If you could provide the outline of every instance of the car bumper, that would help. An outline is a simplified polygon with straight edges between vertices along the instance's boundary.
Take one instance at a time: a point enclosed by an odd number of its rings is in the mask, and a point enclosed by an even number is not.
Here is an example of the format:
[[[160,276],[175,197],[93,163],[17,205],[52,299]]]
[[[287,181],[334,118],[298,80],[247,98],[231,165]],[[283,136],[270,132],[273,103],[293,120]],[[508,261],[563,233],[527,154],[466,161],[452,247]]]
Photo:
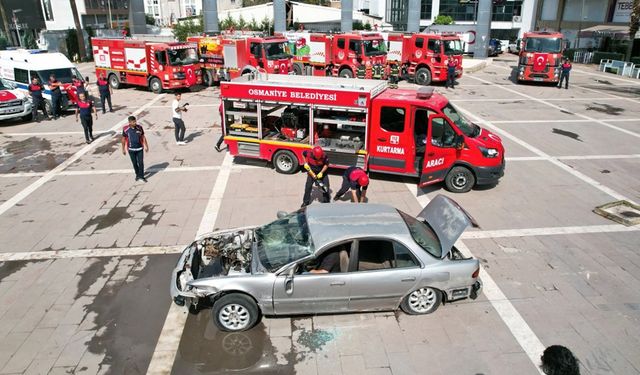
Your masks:
[[[474,284],[470,286],[460,288],[456,288],[450,289],[445,291],[447,301],[451,302],[467,298],[470,298],[474,300],[479,296],[482,290],[482,283],[479,277]]]
[[[190,298],[196,298],[197,296],[193,293],[180,290],[178,284],[180,275],[185,269],[186,264],[191,264],[191,253],[188,247],[181,255],[178,261],[176,266],[173,270],[171,275],[170,294],[171,297],[176,304],[181,306],[185,305],[185,301]]]
[[[17,112],[9,113],[1,113],[1,110],[0,113],[0,120],[5,120],[24,117],[25,116],[31,114],[32,110],[32,106],[30,102],[28,102],[22,107],[21,111]]]
[[[475,167],[476,181],[477,185],[482,185],[493,184],[497,183],[500,178],[504,176],[505,164],[504,159],[501,164],[497,166],[493,167]]]

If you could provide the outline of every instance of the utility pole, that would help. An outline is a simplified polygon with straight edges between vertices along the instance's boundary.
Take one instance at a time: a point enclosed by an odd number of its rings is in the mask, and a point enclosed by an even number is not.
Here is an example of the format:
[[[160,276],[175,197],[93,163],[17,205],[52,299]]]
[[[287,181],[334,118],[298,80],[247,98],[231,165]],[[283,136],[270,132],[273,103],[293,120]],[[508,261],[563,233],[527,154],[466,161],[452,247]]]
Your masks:
[[[85,56],[86,49],[85,48],[83,31],[80,22],[79,18],[76,4],[75,0],[69,0],[76,30],[78,46],[78,54],[81,61],[84,60]]]
[[[583,0],[582,0],[581,7],[580,17],[577,35],[576,39],[576,43],[575,48],[580,48],[580,34],[582,30],[582,24],[584,17],[584,5],[585,1]]]
[[[22,47],[22,43],[19,29],[19,25],[18,25],[16,13],[20,12],[23,10],[21,9],[13,9],[12,12],[13,17],[12,19],[16,30],[18,42],[18,46]]]

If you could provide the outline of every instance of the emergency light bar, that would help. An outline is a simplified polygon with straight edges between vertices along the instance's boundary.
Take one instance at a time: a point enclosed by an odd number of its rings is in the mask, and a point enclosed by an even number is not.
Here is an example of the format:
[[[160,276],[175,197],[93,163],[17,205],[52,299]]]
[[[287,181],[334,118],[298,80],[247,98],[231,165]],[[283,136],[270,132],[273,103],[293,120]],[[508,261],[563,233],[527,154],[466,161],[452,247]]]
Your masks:
[[[422,87],[417,90],[416,97],[418,99],[430,99],[435,91],[433,87]]]

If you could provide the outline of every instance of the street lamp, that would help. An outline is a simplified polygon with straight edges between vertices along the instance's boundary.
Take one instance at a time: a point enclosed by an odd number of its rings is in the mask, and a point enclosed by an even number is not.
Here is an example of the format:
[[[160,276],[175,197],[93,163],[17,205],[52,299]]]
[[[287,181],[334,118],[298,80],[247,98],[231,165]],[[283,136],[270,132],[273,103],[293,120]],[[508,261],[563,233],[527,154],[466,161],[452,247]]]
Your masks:
[[[21,36],[20,37],[19,25],[18,25],[16,13],[18,13],[22,11],[22,9],[13,9],[12,12],[14,25],[16,29],[17,37],[19,46],[22,47]]]

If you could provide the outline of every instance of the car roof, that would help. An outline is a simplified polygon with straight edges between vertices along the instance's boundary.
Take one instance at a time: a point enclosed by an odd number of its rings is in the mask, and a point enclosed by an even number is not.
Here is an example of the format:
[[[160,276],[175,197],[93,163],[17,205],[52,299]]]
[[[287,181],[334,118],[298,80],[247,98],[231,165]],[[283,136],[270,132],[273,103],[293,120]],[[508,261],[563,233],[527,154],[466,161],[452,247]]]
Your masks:
[[[375,237],[379,236],[392,237],[410,235],[407,226],[396,209],[390,206],[378,204],[361,204],[329,203],[327,204],[314,204],[306,208],[306,218],[315,249],[320,249],[331,243],[358,237]]]

